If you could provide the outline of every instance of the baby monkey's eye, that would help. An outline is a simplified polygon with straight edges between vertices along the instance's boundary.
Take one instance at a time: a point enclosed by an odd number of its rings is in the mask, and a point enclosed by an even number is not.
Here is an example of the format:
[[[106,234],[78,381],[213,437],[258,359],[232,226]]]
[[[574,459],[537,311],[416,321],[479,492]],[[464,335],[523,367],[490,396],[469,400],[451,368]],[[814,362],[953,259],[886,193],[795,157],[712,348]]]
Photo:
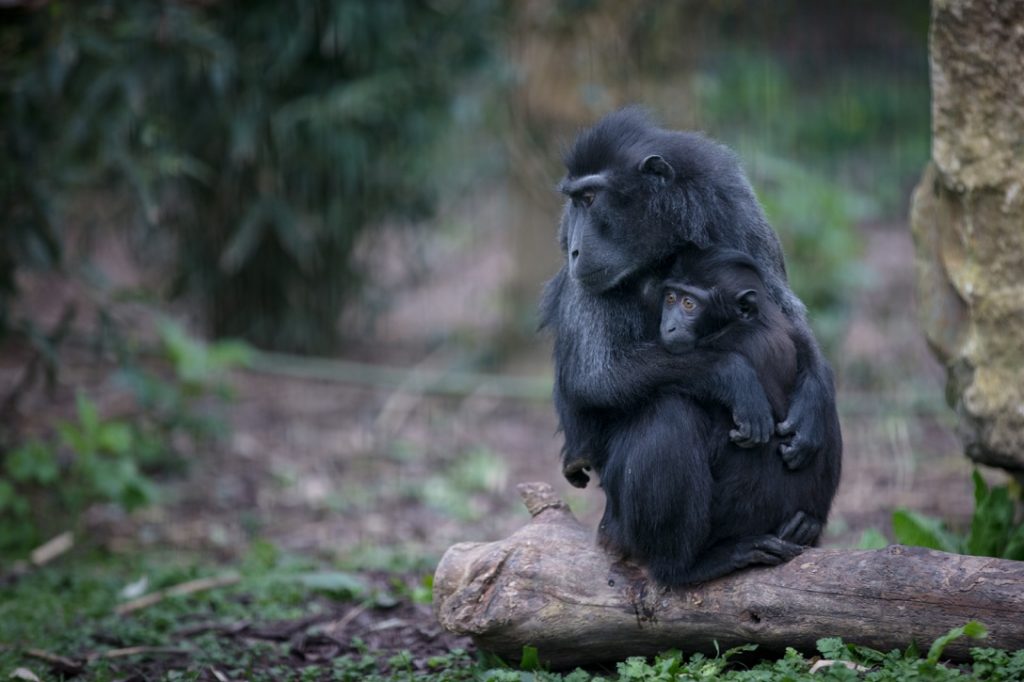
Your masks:
[[[682,299],[681,304],[682,308],[687,311],[693,311],[697,307],[695,302],[692,298],[685,296]]]
[[[594,201],[596,197],[596,192],[592,190],[585,190],[579,194],[579,201],[585,206],[590,206]]]

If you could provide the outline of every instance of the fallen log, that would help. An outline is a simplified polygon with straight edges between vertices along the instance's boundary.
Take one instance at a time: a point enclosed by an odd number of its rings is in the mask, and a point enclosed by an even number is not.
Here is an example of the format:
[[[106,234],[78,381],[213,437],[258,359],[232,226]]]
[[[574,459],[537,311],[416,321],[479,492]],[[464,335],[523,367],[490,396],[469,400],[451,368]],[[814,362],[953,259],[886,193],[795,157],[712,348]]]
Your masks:
[[[520,484],[519,489],[533,520],[504,540],[490,543],[461,543],[449,548],[439,563],[434,580],[434,608],[441,625],[454,633],[471,636],[480,648],[517,661],[524,645],[536,646],[541,660],[554,668],[568,668],[676,649],[707,652],[747,643],[759,644],[759,652],[778,652],[789,646],[813,655],[817,639],[837,635],[845,641],[886,651],[915,643],[925,652],[934,639],[972,619],[987,625],[989,636],[983,643],[961,638],[948,646],[944,655],[954,660],[966,659],[970,647],[980,645],[1013,650],[1024,649],[1024,562],[958,555],[900,545],[873,551],[809,549],[784,566],[751,568],[701,585],[668,591],[648,581],[638,566],[613,559],[595,544],[592,532],[584,527],[546,483]]]

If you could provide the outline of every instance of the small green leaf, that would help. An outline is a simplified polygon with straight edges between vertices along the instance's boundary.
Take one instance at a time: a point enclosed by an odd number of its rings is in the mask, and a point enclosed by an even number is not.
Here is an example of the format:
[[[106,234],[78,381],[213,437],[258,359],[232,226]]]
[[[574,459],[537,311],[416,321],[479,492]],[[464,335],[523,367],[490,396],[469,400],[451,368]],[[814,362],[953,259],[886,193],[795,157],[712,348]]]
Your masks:
[[[124,456],[129,454],[133,443],[133,429],[128,423],[119,421],[112,421],[100,425],[97,435],[97,445],[99,449],[115,455]]]
[[[1024,561],[1024,523],[1016,526],[1009,538],[1001,558],[1003,558],[1020,561]]]
[[[249,345],[242,341],[234,340],[224,340],[216,343],[210,346],[209,351],[213,361],[219,368],[224,369],[237,366],[243,366],[249,362],[254,352],[253,348]]]
[[[296,580],[304,586],[315,591],[323,593],[340,600],[348,600],[360,597],[367,592],[367,588],[363,581],[351,573],[332,571],[327,572],[307,573],[295,576]]]
[[[537,648],[529,645],[525,645],[522,650],[522,654],[519,666],[521,670],[534,671],[542,670],[542,668]]]
[[[1013,529],[1015,506],[1009,495],[1007,486],[997,486],[990,489],[985,483],[979,472],[975,470],[973,474],[975,490],[975,504],[970,533],[967,539],[966,552],[973,555],[998,557],[1003,555],[1010,535]]]
[[[938,662],[944,649],[952,642],[961,637],[966,636],[975,639],[983,638],[987,636],[987,628],[979,622],[971,620],[963,626],[951,629],[948,633],[936,639],[929,650],[927,658],[927,663],[933,665]]]
[[[70,422],[59,422],[56,427],[57,432],[60,440],[65,446],[77,454],[79,458],[86,457],[95,453],[97,446],[95,440],[94,433],[85,431],[77,424]]]
[[[40,441],[33,440],[8,453],[4,461],[5,469],[12,479],[21,482],[34,482],[45,485],[54,481],[58,478],[59,472],[55,454],[52,448]]]
[[[841,638],[837,637],[820,638],[816,642],[816,647],[825,659],[834,660],[849,660],[849,652],[845,644]]]
[[[987,485],[977,468],[972,471],[972,478],[974,486],[974,490],[975,506],[980,505],[987,496],[989,490]]]
[[[720,655],[725,661],[739,654],[756,651],[759,645],[753,644],[744,644],[728,649]],[[675,652],[679,657],[682,654],[677,651]]]
[[[969,637],[975,639],[979,639],[987,637],[988,632],[986,626],[980,622],[975,620],[971,620],[963,626],[964,634]]]
[[[893,512],[892,522],[894,535],[897,541],[902,544],[929,548],[952,553],[959,553],[962,544],[958,538],[946,530],[941,521],[904,509],[898,509]]]
[[[872,550],[873,549],[883,549],[889,545],[889,541],[881,531],[876,528],[869,528],[863,532],[857,544],[858,549]]]
[[[79,422],[83,432],[90,434],[95,433],[99,425],[99,415],[95,403],[90,400],[81,390],[76,393],[76,405]]]
[[[23,515],[27,510],[27,503],[14,487],[7,481],[0,479],[0,512],[10,512],[17,517]]]

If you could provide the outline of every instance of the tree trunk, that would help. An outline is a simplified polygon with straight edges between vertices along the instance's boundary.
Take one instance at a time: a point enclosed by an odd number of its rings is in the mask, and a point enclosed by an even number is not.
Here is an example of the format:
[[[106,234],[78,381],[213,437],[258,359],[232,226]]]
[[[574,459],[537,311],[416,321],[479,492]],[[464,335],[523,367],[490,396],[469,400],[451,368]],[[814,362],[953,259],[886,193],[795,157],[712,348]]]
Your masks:
[[[874,551],[809,550],[784,566],[748,569],[702,585],[670,591],[649,582],[638,567],[609,557],[546,483],[521,484],[520,491],[534,520],[504,540],[491,543],[462,543],[449,548],[437,568],[434,585],[435,610],[442,625],[453,632],[472,636],[479,647],[517,661],[525,644],[537,647],[542,661],[556,669],[619,660],[629,656],[654,654],[674,648],[690,651],[712,651],[746,643],[757,643],[761,652],[778,652],[788,646],[813,654],[818,638],[838,635],[846,641],[886,651],[916,642],[923,650],[945,632],[975,618],[987,626],[990,634],[984,645],[1008,649],[1024,649],[1024,562],[965,556],[900,546]],[[975,643],[958,640],[946,649],[945,656],[963,659]]]

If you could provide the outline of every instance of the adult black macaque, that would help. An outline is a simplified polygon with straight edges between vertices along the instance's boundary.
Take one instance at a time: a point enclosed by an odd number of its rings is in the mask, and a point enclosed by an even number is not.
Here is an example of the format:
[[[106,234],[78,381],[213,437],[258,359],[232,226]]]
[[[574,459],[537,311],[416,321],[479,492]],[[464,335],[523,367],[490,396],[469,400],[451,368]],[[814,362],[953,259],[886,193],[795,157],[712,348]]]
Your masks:
[[[612,524],[629,515],[637,519],[646,510],[676,503],[680,518],[691,518],[709,505],[714,493],[710,479],[692,478],[685,462],[662,471],[670,456],[707,457],[704,439],[694,440],[691,427],[706,417],[708,404],[721,405],[736,427],[723,436],[742,446],[766,445],[777,433],[780,453],[787,466],[797,471],[820,456],[828,444],[827,430],[835,412],[833,378],[809,330],[803,305],[788,288],[781,247],[733,153],[701,135],[664,130],[654,125],[641,109],[627,108],[608,116],[579,136],[566,157],[567,175],[559,188],[568,197],[558,235],[566,263],[545,288],[541,309],[542,326],[554,332],[555,404],[565,441],[562,453],[563,473],[570,482],[582,488],[590,480],[584,469],[592,466],[604,479],[624,479],[626,468],[635,467],[632,479],[642,483],[628,494],[607,495],[606,517]],[[799,338],[806,339],[784,420],[778,424],[753,366],[742,354],[700,347],[675,356],[660,345],[641,300],[644,279],[666,277],[676,256],[692,248],[735,248],[749,255],[763,270],[768,297],[777,304]],[[754,563],[776,563],[793,557],[806,537],[805,520],[798,517],[776,534],[732,547],[717,564],[739,567]],[[671,572],[682,560],[676,549],[638,547],[651,568],[672,582],[708,579],[691,572],[682,577]],[[612,451],[647,453],[654,447],[666,451],[642,457],[608,457]],[[663,502],[652,501],[642,484],[656,483]],[[619,531],[605,524],[602,537],[618,537]]]
[[[706,581],[751,564],[778,564],[799,554],[803,546],[817,543],[839,482],[842,438],[834,409],[825,424],[826,444],[822,452],[799,470],[790,470],[778,453],[778,436],[758,447],[743,449],[730,441],[731,418],[720,405],[665,393],[619,421],[608,439],[606,460],[599,473],[607,502],[598,537],[606,548],[644,563],[655,581],[670,586]],[[711,350],[739,354],[749,360],[769,400],[776,420],[785,414],[800,356],[808,352],[806,338],[801,337],[767,294],[757,263],[739,251],[714,249],[705,254],[692,249],[678,259],[667,280],[653,286],[652,319],[660,319],[660,343],[682,359],[689,353]]]
[[[830,371],[810,333],[803,305],[788,287],[781,247],[733,153],[702,135],[662,130],[639,108],[627,108],[611,114],[580,135],[566,156],[567,175],[559,188],[568,198],[560,225],[559,240],[566,263],[546,286],[541,306],[542,326],[554,331],[555,386],[554,399],[564,437],[563,472],[571,483],[583,488],[589,479],[583,467],[591,466],[600,471],[607,454],[607,441],[620,419],[628,418],[666,391],[728,406],[735,423],[735,442],[752,446],[766,443],[774,432],[785,438],[779,449],[790,468],[801,468],[825,448],[827,416],[834,410],[834,390]],[[638,304],[640,281],[645,276],[664,276],[676,256],[688,247],[730,247],[749,254],[763,269],[769,294],[801,336],[811,339],[801,363],[786,418],[776,425],[768,402],[748,361],[735,354],[700,350],[673,358],[649,333],[646,311]]]

